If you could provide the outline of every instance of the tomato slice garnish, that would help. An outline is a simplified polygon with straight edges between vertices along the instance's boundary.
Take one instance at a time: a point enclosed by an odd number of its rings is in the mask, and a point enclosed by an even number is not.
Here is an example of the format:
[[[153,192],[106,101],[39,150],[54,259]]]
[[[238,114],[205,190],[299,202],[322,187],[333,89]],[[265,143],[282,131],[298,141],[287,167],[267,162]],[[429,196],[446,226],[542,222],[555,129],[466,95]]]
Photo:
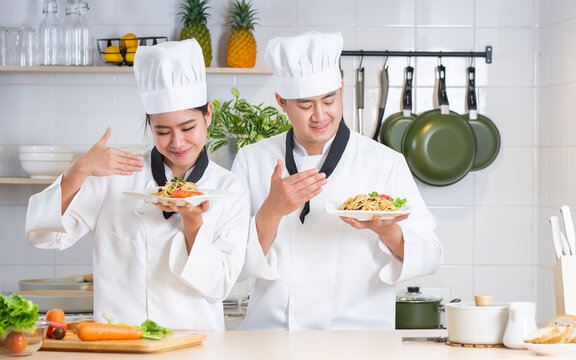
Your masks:
[[[186,198],[188,197],[201,195],[203,194],[202,192],[186,190],[175,190],[172,192],[172,196],[175,198]]]
[[[383,194],[381,194],[377,196],[383,198],[387,200],[391,200],[391,197],[387,195]]]

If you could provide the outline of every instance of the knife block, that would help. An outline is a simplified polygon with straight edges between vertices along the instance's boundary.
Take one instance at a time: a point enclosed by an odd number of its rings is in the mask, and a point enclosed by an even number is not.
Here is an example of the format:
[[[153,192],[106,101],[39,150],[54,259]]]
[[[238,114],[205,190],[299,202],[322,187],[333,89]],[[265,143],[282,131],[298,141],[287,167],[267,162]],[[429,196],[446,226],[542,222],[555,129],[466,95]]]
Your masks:
[[[576,256],[561,256],[560,258],[553,268],[555,293],[556,307],[557,315],[569,314],[576,315]]]

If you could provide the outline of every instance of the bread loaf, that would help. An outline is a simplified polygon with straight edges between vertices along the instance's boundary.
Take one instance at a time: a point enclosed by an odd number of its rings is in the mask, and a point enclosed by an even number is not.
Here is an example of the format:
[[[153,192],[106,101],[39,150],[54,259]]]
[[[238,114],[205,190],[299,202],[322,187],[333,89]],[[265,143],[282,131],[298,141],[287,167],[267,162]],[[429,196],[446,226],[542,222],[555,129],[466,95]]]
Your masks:
[[[524,340],[525,342],[541,344],[550,344],[561,343],[565,338],[569,337],[571,338],[574,332],[574,327],[570,326],[551,326],[539,329],[527,336]]]
[[[561,315],[556,317],[552,319],[546,323],[545,327],[572,325],[570,326],[576,327],[576,316],[565,314],[566,315]]]

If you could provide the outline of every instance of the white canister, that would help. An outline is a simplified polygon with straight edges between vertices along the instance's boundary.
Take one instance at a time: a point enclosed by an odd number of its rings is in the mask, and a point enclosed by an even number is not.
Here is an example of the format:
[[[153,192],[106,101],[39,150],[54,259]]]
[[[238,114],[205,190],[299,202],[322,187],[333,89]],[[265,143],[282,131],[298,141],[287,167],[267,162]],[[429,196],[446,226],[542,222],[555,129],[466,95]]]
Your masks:
[[[477,306],[473,303],[466,303],[454,303],[446,304],[445,307],[447,318],[448,341],[455,343],[466,344],[484,344],[489,345],[502,344],[505,331],[508,320],[509,314],[508,304],[500,304],[496,303],[490,306]]]

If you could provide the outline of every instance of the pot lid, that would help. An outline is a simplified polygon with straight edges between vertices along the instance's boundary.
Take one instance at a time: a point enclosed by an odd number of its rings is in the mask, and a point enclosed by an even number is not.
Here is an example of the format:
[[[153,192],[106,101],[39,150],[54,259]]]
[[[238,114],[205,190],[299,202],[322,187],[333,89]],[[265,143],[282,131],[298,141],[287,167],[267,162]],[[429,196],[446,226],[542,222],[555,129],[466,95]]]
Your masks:
[[[437,302],[441,302],[442,298],[437,296],[422,294],[419,287],[407,287],[407,291],[405,292],[398,293],[396,297],[396,302],[405,303],[418,303]]]

